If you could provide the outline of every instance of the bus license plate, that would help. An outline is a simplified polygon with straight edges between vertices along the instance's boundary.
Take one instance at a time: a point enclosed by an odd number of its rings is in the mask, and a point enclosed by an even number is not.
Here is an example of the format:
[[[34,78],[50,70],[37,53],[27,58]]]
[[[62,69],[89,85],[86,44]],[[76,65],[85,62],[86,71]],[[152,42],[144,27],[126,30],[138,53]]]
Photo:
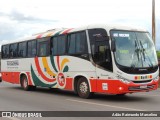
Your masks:
[[[143,88],[147,88],[147,85],[142,85],[144,86],[140,86],[140,88],[145,89]]]

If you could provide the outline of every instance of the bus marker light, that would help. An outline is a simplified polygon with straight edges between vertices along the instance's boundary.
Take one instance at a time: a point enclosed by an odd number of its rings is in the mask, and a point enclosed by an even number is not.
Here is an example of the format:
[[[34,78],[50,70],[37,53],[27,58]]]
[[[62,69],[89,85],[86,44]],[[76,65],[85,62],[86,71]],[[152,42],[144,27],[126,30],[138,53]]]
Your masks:
[[[150,75],[150,78],[152,78],[152,75]]]
[[[139,77],[135,76],[135,80],[139,79],[137,78]]]

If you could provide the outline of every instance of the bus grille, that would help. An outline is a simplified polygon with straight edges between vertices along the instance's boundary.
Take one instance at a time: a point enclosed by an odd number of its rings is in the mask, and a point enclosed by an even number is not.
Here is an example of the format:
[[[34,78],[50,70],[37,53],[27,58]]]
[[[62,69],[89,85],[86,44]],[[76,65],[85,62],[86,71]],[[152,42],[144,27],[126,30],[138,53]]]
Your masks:
[[[147,83],[153,81],[151,80],[147,80],[143,81],[131,81],[134,83]]]
[[[152,89],[156,86],[154,85],[148,85],[147,88],[140,88],[140,86],[132,87],[127,88],[131,91],[135,91],[146,90]]]

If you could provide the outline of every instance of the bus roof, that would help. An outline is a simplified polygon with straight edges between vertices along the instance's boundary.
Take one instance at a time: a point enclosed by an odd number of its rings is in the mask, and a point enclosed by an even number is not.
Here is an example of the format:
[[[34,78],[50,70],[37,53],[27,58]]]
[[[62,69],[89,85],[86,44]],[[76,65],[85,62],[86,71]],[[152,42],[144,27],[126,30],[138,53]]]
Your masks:
[[[49,37],[64,34],[70,33],[78,31],[86,30],[87,29],[101,28],[105,29],[109,34],[109,31],[113,29],[116,30],[114,29],[121,30],[137,31],[141,31],[148,32],[145,29],[137,27],[134,27],[123,25],[111,24],[113,25],[109,24],[111,25],[103,24],[95,24],[91,25],[88,25],[76,28],[59,28],[48,30],[44,32],[38,33],[26,38],[20,39],[13,42],[14,41],[11,41],[7,43],[4,44],[9,44],[13,43],[20,42],[24,41],[29,40],[39,39],[45,37]]]

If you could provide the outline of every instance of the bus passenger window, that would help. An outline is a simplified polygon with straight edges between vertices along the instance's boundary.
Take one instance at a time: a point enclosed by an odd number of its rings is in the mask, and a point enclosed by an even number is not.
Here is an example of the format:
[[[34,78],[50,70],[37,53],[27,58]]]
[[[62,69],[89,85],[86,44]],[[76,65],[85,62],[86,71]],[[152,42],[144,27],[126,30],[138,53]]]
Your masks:
[[[64,36],[59,36],[58,39],[58,53],[56,54],[61,55],[65,54],[66,49],[65,45],[66,47],[66,37]]]
[[[11,44],[9,49],[10,53],[10,58],[14,58],[17,57],[17,44]]]
[[[57,55],[57,46],[58,40],[57,42],[58,38],[56,37],[55,36],[52,40],[52,45],[51,49],[52,55]]]
[[[83,32],[79,32],[72,34],[68,36],[68,53],[71,54],[79,54],[88,53],[87,44],[86,34],[83,30]]]
[[[77,33],[76,36],[76,53],[87,53],[87,43],[86,36],[85,32],[79,32],[81,33]]]
[[[18,56],[21,57],[26,57],[26,42],[21,42],[23,43],[19,43],[18,48]]]
[[[71,54],[75,54],[76,52],[75,48],[76,49],[75,47],[77,46],[75,45],[76,39],[75,34],[71,34],[69,37],[68,48],[68,53]]]
[[[36,41],[30,41],[28,42],[27,51],[27,56],[30,57],[35,57],[36,55]]]
[[[39,46],[39,56],[47,56],[47,43],[45,42],[41,42]]]
[[[65,35],[61,35],[59,36],[53,37],[51,40],[51,51],[52,55],[64,55],[66,51],[66,36]]]
[[[2,46],[2,58],[8,58],[9,56],[9,45],[4,45],[6,46]]]

